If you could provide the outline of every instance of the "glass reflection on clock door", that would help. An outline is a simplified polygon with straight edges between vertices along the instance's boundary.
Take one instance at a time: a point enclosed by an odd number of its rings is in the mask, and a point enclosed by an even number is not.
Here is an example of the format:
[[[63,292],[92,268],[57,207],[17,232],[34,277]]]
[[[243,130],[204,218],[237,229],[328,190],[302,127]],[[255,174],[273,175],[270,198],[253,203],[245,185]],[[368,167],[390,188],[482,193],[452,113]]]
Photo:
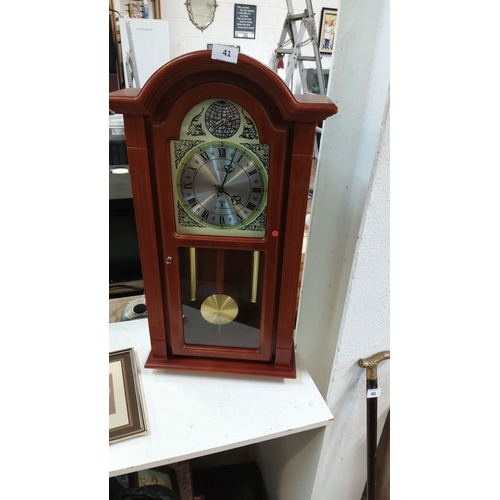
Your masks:
[[[249,250],[235,250],[208,248],[180,247],[179,255],[182,301],[182,309],[184,317],[184,341],[186,345],[217,346],[252,349],[258,349],[260,345],[261,329],[262,279],[264,263],[264,252]]]

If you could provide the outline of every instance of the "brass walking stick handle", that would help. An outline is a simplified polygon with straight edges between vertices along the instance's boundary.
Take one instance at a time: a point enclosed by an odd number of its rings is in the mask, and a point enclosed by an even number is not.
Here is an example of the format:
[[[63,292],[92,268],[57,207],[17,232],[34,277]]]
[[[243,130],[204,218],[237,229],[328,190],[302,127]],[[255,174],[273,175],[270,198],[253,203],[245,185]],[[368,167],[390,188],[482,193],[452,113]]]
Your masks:
[[[363,368],[367,369],[366,375],[367,379],[372,380],[377,380],[377,368],[379,363],[384,360],[390,359],[390,351],[383,351],[365,359],[361,359],[358,361],[358,365]]]

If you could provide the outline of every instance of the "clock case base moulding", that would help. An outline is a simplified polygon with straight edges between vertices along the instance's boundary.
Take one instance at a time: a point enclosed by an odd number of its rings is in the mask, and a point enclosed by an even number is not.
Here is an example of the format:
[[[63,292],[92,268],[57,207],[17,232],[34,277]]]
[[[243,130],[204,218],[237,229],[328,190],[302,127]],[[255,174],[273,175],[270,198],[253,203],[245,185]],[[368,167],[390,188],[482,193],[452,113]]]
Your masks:
[[[296,371],[295,354],[293,353],[290,364],[286,366],[281,366],[270,363],[262,362],[235,360],[224,360],[223,367],[220,360],[205,358],[188,358],[180,356],[175,356],[160,358],[155,358],[150,354],[145,364],[145,368],[181,370],[205,372],[212,372],[252,375],[285,378],[296,378]]]

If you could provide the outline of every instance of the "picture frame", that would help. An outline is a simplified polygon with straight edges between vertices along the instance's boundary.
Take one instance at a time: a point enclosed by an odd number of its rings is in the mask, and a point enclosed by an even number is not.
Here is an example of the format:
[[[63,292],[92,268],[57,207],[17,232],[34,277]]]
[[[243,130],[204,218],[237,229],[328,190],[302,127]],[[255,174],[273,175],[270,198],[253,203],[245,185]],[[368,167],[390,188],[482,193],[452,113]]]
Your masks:
[[[134,348],[129,348],[109,353],[109,444],[148,433],[146,414],[140,381],[140,374]]]
[[[239,4],[234,4],[234,29],[233,38],[255,39],[257,12],[257,5]]]
[[[318,41],[319,50],[321,54],[331,54],[333,49],[333,45],[336,28],[337,16],[337,8],[322,8],[321,16],[318,31],[319,34]]]
[[[179,495],[180,493],[177,480],[176,472],[174,468],[169,466],[161,466],[139,471],[134,474],[134,484],[138,487],[149,485],[161,485],[167,487]]]

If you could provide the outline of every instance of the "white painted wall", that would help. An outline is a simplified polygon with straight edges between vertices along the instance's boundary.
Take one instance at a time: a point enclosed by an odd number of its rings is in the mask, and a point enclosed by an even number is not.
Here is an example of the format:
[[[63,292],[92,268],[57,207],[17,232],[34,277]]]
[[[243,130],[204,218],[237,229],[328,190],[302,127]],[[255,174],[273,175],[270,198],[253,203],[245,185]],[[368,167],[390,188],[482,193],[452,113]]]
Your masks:
[[[315,499],[332,498],[336,500],[360,499],[366,479],[366,372],[356,364],[359,359],[386,350],[390,350],[389,299],[390,286],[389,275],[390,247],[389,212],[389,144],[390,124],[389,117],[385,126],[368,196],[355,253],[333,367],[326,400],[335,418],[333,425],[328,428],[322,452],[321,463],[316,481]],[[380,437],[390,404],[390,360],[379,363],[378,371],[378,384],[381,389],[381,395],[378,400],[378,437]]]
[[[287,12],[286,0],[258,0],[231,2],[219,0],[214,22],[203,32],[196,28],[189,20],[187,10],[183,1],[173,2],[166,0],[161,0],[161,7],[162,19],[168,20],[170,24],[170,45],[171,57],[173,58],[191,51],[206,49],[208,44],[215,43],[240,46],[243,53],[255,58],[264,64],[268,65],[278,44]],[[256,38],[247,40],[234,38],[234,3],[257,5]],[[336,8],[339,0],[329,0],[326,6],[319,0],[313,0],[312,4],[315,12],[317,30],[320,20],[322,7]],[[297,13],[305,10],[306,6],[305,1],[293,0],[294,9]],[[322,67],[329,67],[331,56],[326,54],[322,59]],[[304,55],[314,55],[310,46],[306,46],[302,51]]]
[[[296,336],[298,352],[325,398],[335,419],[326,432],[312,499],[355,500],[360,498],[366,481],[365,370],[356,365],[359,359],[389,349],[389,124],[386,120],[389,100],[389,0],[366,2],[362,0],[341,0],[327,95],[339,106],[338,114],[325,120],[319,155]],[[390,360],[379,365],[379,384],[382,388],[382,396],[379,401],[379,436],[389,405]]]
[[[323,395],[327,396],[355,251],[363,211],[379,143],[389,89],[389,0],[366,3],[362,0],[349,0],[341,3],[327,95],[337,104],[339,112],[324,122],[313,202],[297,329],[297,346],[299,353]]]
[[[256,458],[266,485],[266,490],[270,500],[308,500],[312,498],[312,493],[317,475],[319,461],[321,456],[322,443],[324,442],[325,428],[320,428],[269,441],[265,441],[255,445]],[[330,497],[324,497],[323,500]]]

